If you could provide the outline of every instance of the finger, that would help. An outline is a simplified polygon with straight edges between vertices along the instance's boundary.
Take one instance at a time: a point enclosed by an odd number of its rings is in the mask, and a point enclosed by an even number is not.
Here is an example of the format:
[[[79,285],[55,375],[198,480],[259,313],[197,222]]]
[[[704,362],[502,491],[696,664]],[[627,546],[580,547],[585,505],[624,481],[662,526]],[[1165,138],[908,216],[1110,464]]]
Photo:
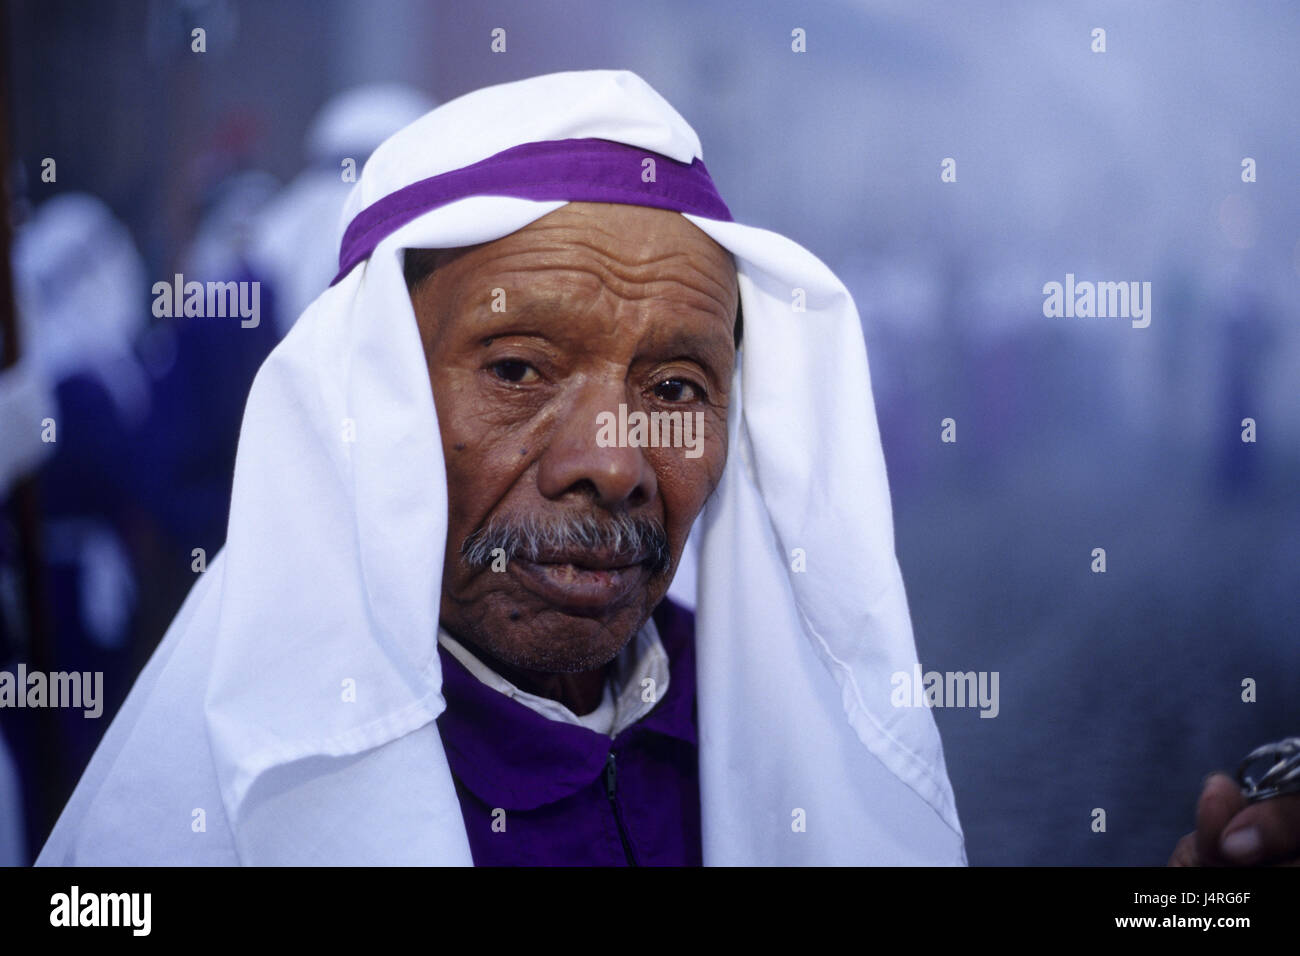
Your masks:
[[[1199,865],[1196,849],[1196,833],[1190,833],[1180,838],[1166,866],[1172,867],[1195,867]]]
[[[1270,799],[1246,807],[1233,817],[1220,838],[1220,851],[1225,859],[1239,865],[1253,865],[1288,862],[1300,856],[1300,796],[1289,795]]]
[[[1228,865],[1236,859],[1222,856],[1219,840],[1227,824],[1246,807],[1247,802],[1235,780],[1221,772],[1210,775],[1206,780],[1197,805],[1196,828],[1196,847],[1199,864],[1205,866],[1217,866]]]

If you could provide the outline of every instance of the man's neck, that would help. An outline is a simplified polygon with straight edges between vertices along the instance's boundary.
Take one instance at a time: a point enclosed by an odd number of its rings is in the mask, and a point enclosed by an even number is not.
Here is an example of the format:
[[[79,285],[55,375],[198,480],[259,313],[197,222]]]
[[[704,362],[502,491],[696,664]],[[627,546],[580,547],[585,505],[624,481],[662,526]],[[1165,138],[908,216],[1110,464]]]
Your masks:
[[[557,701],[565,706],[576,716],[583,716],[596,710],[602,701],[609,663],[593,670],[571,673],[553,673],[531,670],[515,666],[499,660],[463,638],[456,639],[486,666],[521,690],[533,695]]]

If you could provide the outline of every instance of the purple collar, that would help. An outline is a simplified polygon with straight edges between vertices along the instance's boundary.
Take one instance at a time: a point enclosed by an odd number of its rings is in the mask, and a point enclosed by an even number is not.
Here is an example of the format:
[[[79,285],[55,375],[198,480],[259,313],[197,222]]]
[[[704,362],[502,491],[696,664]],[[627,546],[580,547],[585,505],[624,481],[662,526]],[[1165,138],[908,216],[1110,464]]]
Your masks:
[[[564,799],[593,783],[604,771],[608,752],[620,749],[638,734],[653,733],[674,737],[696,746],[693,614],[665,599],[653,615],[669,660],[670,678],[667,694],[651,712],[612,740],[606,735],[584,727],[552,721],[479,681],[439,644],[447,708],[437,720],[450,767],[454,775],[485,805],[524,812]]]
[[[731,214],[719,195],[701,159],[685,164],[649,150],[600,139],[570,139],[527,143],[501,151],[477,163],[419,181],[387,195],[359,213],[347,227],[340,247],[339,271],[330,284],[336,284],[359,263],[367,259],[382,240],[423,213],[469,196],[488,195],[528,199],[620,203],[673,210],[724,221],[732,221]],[[645,181],[652,167],[653,181]]]

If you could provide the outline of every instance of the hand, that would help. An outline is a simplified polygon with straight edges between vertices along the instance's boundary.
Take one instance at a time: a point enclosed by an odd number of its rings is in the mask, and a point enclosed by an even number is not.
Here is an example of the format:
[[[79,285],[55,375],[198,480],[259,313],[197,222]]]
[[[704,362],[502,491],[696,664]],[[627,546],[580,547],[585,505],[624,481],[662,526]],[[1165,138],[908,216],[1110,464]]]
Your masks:
[[[1179,840],[1168,863],[1169,866],[1205,866],[1300,865],[1300,794],[1290,794],[1249,804],[1234,779],[1223,773],[1215,773],[1206,779],[1197,807],[1196,829]]]

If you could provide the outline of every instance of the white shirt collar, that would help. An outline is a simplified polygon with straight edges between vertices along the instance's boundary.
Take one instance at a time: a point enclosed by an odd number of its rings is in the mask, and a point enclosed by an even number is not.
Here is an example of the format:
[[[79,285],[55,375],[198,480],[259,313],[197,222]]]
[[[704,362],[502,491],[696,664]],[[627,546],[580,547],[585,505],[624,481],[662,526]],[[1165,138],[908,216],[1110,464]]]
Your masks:
[[[577,715],[560,702],[524,691],[492,669],[440,626],[438,630],[438,641],[479,681],[549,719],[585,727],[613,738],[650,712],[667,691],[669,683],[669,660],[651,617],[618,656],[605,685],[601,703],[589,714]]]

